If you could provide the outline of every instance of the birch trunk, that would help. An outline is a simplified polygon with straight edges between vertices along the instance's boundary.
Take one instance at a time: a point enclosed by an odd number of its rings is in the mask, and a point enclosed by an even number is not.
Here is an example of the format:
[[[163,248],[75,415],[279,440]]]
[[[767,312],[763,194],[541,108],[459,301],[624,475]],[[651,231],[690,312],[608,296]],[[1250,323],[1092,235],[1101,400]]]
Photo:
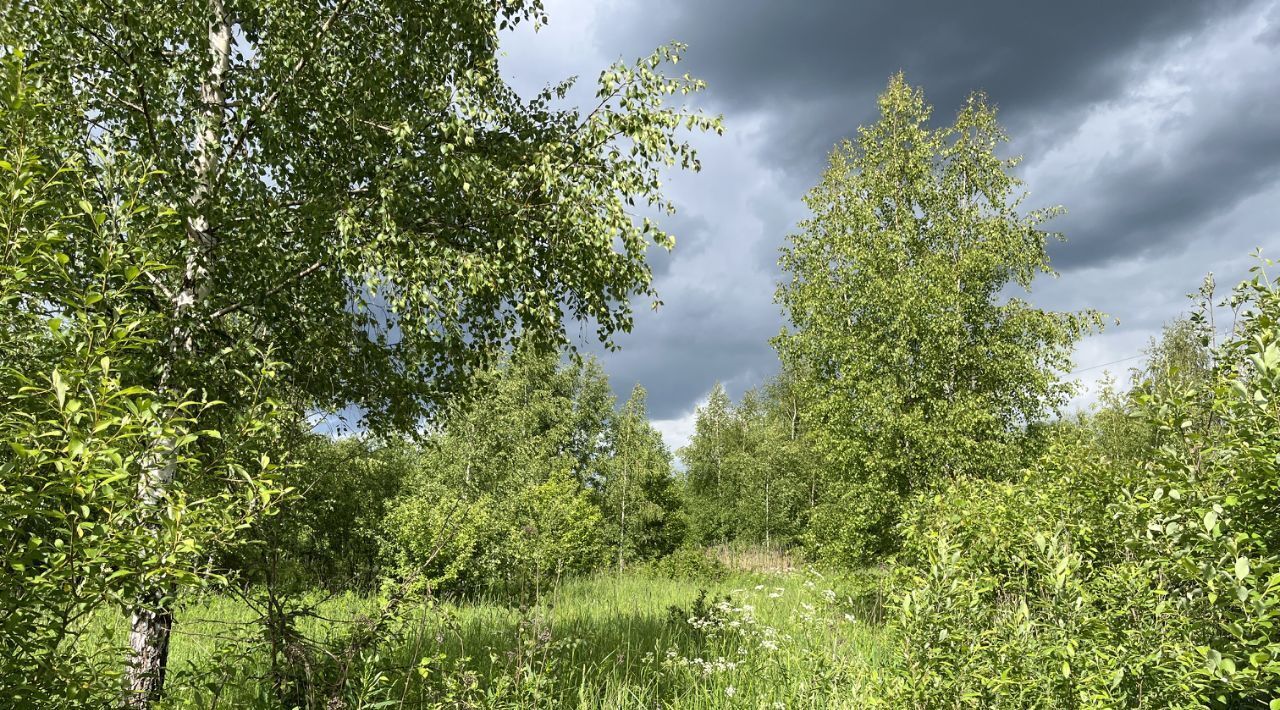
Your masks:
[[[770,480],[766,478],[765,487],[765,508],[766,518],[765,523],[766,527],[765,532],[766,551],[771,548],[771,502],[770,498],[771,490]]]
[[[189,322],[197,306],[204,305],[209,295],[208,270],[215,246],[209,230],[207,207],[222,154],[226,75],[230,65],[231,25],[222,0],[209,0],[209,41],[210,69],[200,91],[202,106],[195,142],[195,186],[188,200],[192,210],[186,221],[187,250],[182,283],[173,300],[174,323],[156,390],[164,396],[183,394],[171,381],[178,362],[193,355],[192,329]],[[161,583],[143,593],[132,613],[129,639],[131,656],[127,671],[128,693],[125,705],[134,708],[146,708],[159,698],[164,686],[173,622],[171,590]],[[144,523],[158,535],[170,487],[177,472],[177,454],[172,436],[159,434],[152,444],[150,455],[144,460],[137,492]]]
[[[625,539],[626,541],[626,512],[628,480],[628,473],[627,468],[624,464],[623,471],[622,492],[620,506],[620,531],[618,553],[618,571],[620,575],[624,569]]]

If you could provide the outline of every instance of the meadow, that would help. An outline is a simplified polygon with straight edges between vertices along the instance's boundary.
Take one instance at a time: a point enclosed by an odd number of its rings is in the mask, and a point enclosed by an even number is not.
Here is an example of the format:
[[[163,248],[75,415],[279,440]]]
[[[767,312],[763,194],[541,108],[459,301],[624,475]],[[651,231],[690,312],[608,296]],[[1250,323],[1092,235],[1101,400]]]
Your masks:
[[[520,604],[492,597],[419,603],[399,616],[357,665],[353,700],[361,707],[543,707],[820,708],[865,706],[862,688],[891,651],[874,594],[867,595],[867,578],[797,567],[780,555],[744,551],[722,556],[727,564],[697,578],[678,578],[653,568],[606,572],[563,581],[532,603]],[[171,648],[168,707],[254,707],[274,705],[268,647],[258,642],[257,612],[247,600],[223,592],[191,601],[180,609]],[[324,640],[378,613],[377,596],[346,592],[326,599],[311,598],[313,613],[297,621],[301,637]],[[121,642],[127,631],[123,618],[98,619],[100,640]]]

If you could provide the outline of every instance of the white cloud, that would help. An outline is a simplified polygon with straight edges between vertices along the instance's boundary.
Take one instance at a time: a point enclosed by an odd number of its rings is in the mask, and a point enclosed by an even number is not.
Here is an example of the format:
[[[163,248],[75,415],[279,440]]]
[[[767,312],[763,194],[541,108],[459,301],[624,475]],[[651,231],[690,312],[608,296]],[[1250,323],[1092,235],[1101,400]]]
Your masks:
[[[664,441],[673,454],[685,446],[689,444],[694,434],[698,409],[707,405],[709,393],[698,400],[696,405],[678,417],[665,419],[653,419],[650,423],[662,436]],[[683,465],[677,458],[677,466],[683,469]]]

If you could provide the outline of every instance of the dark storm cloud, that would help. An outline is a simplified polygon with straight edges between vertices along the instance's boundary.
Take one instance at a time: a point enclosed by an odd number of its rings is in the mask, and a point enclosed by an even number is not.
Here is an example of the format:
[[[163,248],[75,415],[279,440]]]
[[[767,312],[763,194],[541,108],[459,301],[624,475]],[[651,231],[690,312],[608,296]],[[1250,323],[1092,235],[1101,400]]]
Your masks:
[[[1001,107],[1002,120],[1015,138],[1014,148],[1033,162],[1094,105],[1123,96],[1135,80],[1163,60],[1167,47],[1248,6],[1243,0],[1031,3],[1012,0],[997,2],[765,2],[664,0],[630,7],[628,21],[603,24],[601,46],[630,46],[634,53],[661,37],[678,37],[689,44],[691,64],[709,83],[708,104],[731,115],[750,111],[764,113],[769,129],[762,160],[788,168],[789,187],[800,192],[812,183],[832,145],[875,118],[875,98],[889,75],[902,68],[911,82],[924,87],[940,121],[950,116],[971,90],[982,89]],[[1140,156],[1128,161],[1120,144],[1115,154],[1066,189],[1038,196],[1049,204],[1066,204],[1070,216],[1053,226],[1068,233],[1071,247],[1053,249],[1059,267],[1069,268],[1161,247],[1161,241],[1176,241],[1177,227],[1201,220],[1212,210],[1223,210],[1270,178],[1280,153],[1280,94],[1273,77],[1230,98],[1242,100],[1241,112],[1220,112],[1218,125],[1196,126],[1179,159]],[[1258,40],[1275,35],[1276,22]]]
[[[725,382],[735,395],[762,381],[776,370],[776,357],[767,340],[775,334],[767,314],[735,313],[735,304],[712,298],[684,300],[679,308],[665,309],[639,320],[635,337],[626,339],[620,351],[599,355],[606,365],[615,394],[624,399],[634,384],[642,384],[647,390],[650,416],[656,419],[674,418],[684,413],[718,381]]]
[[[1273,73],[1264,71],[1265,76],[1222,76],[1203,89],[1191,112],[1170,111],[1170,116],[1152,123],[1150,134],[1117,143],[1087,170],[1046,183],[1043,193],[1066,205],[1069,213],[1054,226],[1068,235],[1069,243],[1052,251],[1055,263],[1062,269],[1104,262],[1109,259],[1179,251],[1200,234],[1209,220],[1226,212],[1280,177],[1280,91]],[[1280,61],[1275,61],[1271,71],[1280,68]]]
[[[808,0],[801,2],[721,0],[659,0],[628,5],[616,20],[601,25],[599,45],[639,53],[656,40],[677,39],[690,45],[690,62],[710,84],[709,102],[729,113],[762,110],[777,118],[773,141],[768,142],[769,158],[811,168],[838,138],[851,135],[858,124],[874,120],[874,99],[891,73],[904,70],[910,82],[925,86],[933,104],[948,116],[971,90],[986,90],[1004,109],[1004,120],[1012,127],[1067,119],[1088,103],[1112,96],[1125,87],[1134,58],[1245,4],[1242,0],[1160,0],[1049,2],[1006,0],[982,2]]]
[[[767,341],[783,323],[772,300],[778,248],[805,212],[799,198],[817,179],[831,146],[876,118],[875,99],[892,73],[903,69],[909,82],[923,87],[940,123],[950,119],[969,91],[984,90],[999,108],[1031,193],[1028,208],[1064,204],[1068,214],[1050,224],[1069,238],[1051,252],[1062,279],[1037,284],[1032,301],[1054,309],[1099,308],[1127,324],[1081,344],[1077,368],[1134,355],[1161,324],[1176,316],[1205,271],[1217,270],[1224,285],[1243,273],[1252,246],[1275,244],[1280,207],[1280,0],[1151,0],[1066,2],[984,1],[841,2],[834,0],[549,0],[550,35],[513,65],[515,73],[549,70],[545,82],[572,72],[590,78],[609,60],[641,56],[659,44],[676,39],[689,44],[687,70],[709,82],[701,104],[725,116],[727,136],[697,140],[706,170],[701,176],[673,176],[665,190],[681,211],[665,223],[680,239],[673,255],[655,254],[653,262],[663,309],[638,314],[634,333],[619,340],[624,350],[603,356],[616,390],[624,396],[636,381],[648,388],[652,417],[669,420],[664,431],[689,431],[689,412],[717,379],[739,392],[776,369],[776,358]]]

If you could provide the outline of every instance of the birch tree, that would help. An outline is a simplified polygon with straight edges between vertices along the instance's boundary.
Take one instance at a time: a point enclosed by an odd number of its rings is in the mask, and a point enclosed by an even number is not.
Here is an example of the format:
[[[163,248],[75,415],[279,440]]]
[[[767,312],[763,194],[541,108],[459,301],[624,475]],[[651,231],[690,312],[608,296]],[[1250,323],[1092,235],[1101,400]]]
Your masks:
[[[609,419],[602,442],[603,456],[588,484],[594,491],[608,528],[615,566],[620,574],[629,562],[658,558],[674,550],[684,540],[685,526],[679,514],[680,503],[672,468],[672,457],[660,434],[650,423],[647,411],[647,393],[638,383],[628,399]]]
[[[599,74],[596,105],[588,111],[562,107],[569,82],[523,99],[502,81],[496,57],[500,31],[520,23],[545,21],[538,0],[417,2],[408,0],[326,0],[319,2],[208,0],[169,3],[17,0],[0,9],[0,42],[46,68],[47,94],[60,110],[50,126],[94,164],[95,151],[107,146],[157,174],[141,198],[177,211],[176,227],[158,235],[129,235],[160,265],[140,301],[162,318],[153,349],[138,355],[138,366],[159,393],[197,392],[233,407],[245,398],[238,374],[266,347],[280,354],[280,387],[303,407],[331,410],[358,404],[371,427],[413,428],[443,397],[466,386],[470,374],[517,338],[547,347],[567,343],[565,321],[590,322],[603,342],[631,326],[631,298],[655,298],[644,253],[649,245],[671,248],[674,237],[635,211],[661,214],[673,208],[659,191],[659,169],[669,165],[697,169],[696,153],[677,135],[681,129],[720,130],[717,120],[668,102],[701,88],[699,81],[660,73],[681,54],[673,44],[633,64],[616,64]],[[176,586],[159,583],[141,594],[131,611],[130,702],[146,706],[162,690]],[[135,478],[143,525],[158,530],[176,474],[177,441],[157,430]]]
[[[1039,309],[1020,297],[1039,275],[1052,275],[1046,245],[1053,236],[1043,226],[1059,209],[1024,210],[1020,183],[1011,171],[1018,161],[997,155],[1006,138],[994,110],[982,94],[971,95],[951,125],[934,129],[923,93],[897,75],[879,98],[880,119],[834,149],[821,182],[805,197],[811,215],[789,239],[780,262],[787,276],[776,294],[792,325],[775,341],[782,357],[819,381],[812,406],[821,452],[843,480],[817,513],[826,545],[851,540],[840,556],[865,556],[887,540],[900,497],[926,489],[932,482],[964,476],[998,476],[1014,468],[1023,426],[1052,414],[1071,390],[1057,375],[1068,369],[1075,339],[1099,321],[1094,313],[1059,313]]]
[[[734,428],[734,416],[732,403],[722,384],[717,382],[708,396],[708,402],[696,410],[695,430],[688,445],[682,448],[679,454],[686,467],[687,494],[692,515],[691,528],[696,540],[702,544],[723,543],[734,537],[737,530],[735,512],[736,502],[740,493],[736,473],[731,464]]]

